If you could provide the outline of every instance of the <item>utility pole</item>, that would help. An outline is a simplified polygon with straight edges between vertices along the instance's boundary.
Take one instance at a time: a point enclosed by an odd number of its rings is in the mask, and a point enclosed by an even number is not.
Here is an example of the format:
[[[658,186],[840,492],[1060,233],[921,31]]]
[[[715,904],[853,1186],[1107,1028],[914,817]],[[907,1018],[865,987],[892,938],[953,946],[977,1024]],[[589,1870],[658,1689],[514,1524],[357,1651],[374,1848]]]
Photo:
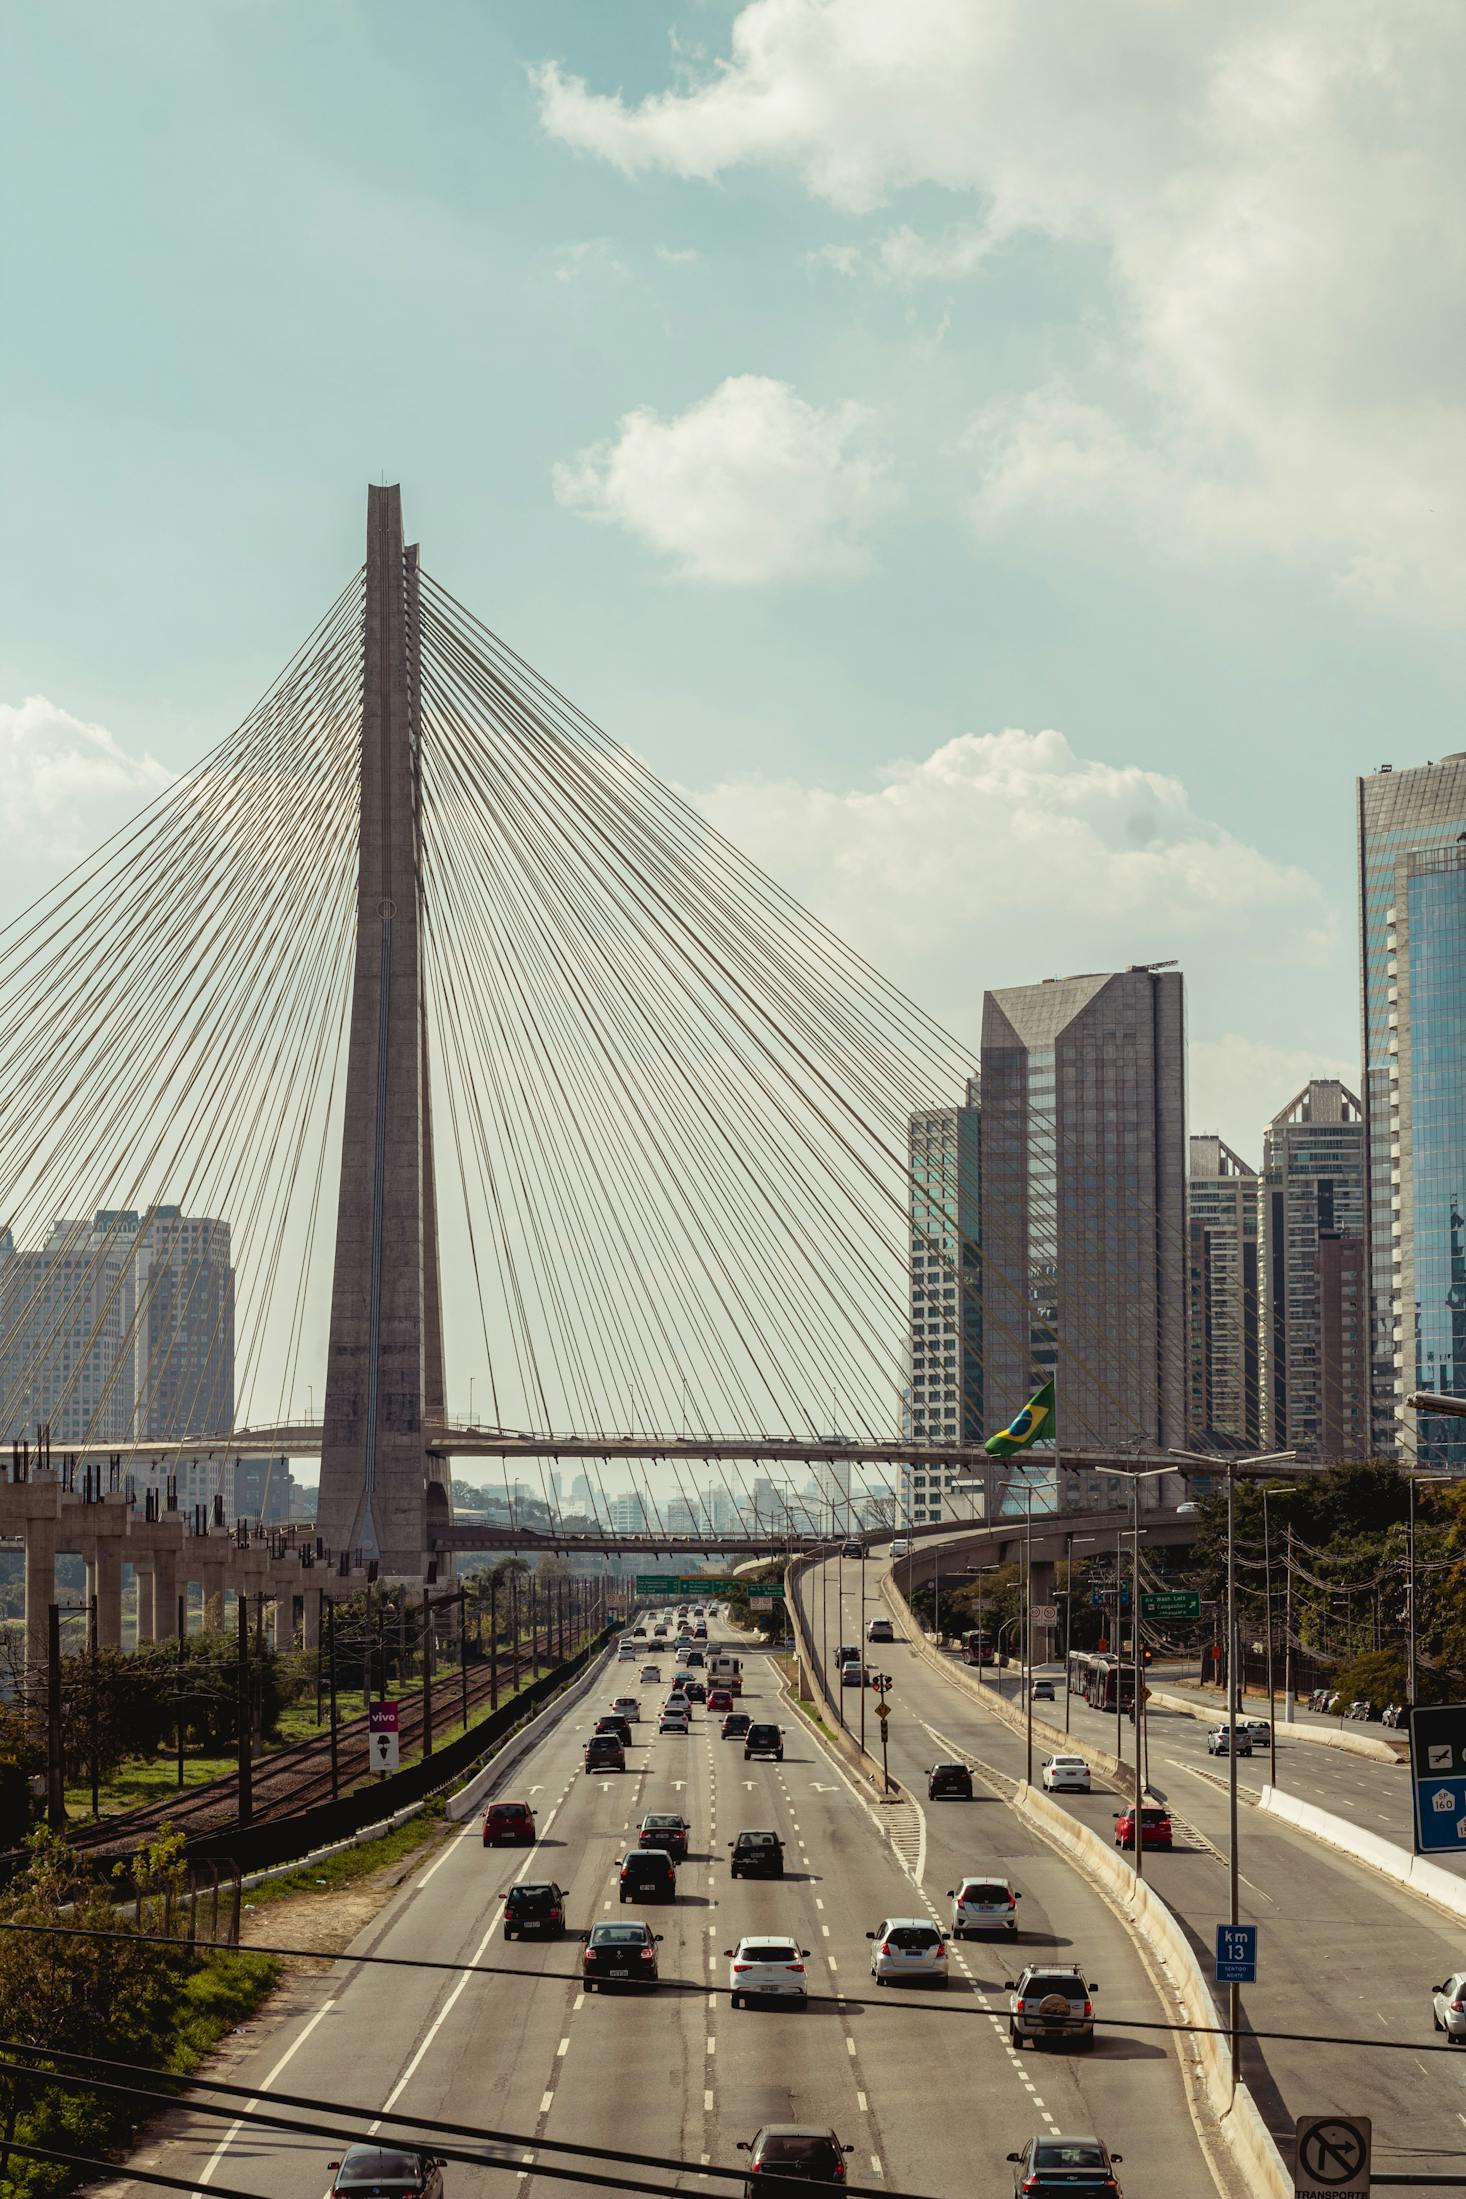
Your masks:
[[[90,1751],[91,1813],[94,1821],[100,1819],[99,1784],[99,1631],[98,1598],[95,1593],[89,1597],[88,1618],[88,1645],[90,1692]]]
[[[489,1591],[490,1625],[489,1651],[491,1712],[496,1711],[499,1703],[498,1628],[497,1604],[499,1581],[497,1574],[491,1574]]]
[[[185,1783],[185,1711],[186,1633],[186,1590],[177,1599],[176,1720],[176,1786],[181,1792]]]
[[[325,1607],[329,1699],[331,1792],[333,1802],[339,1798],[338,1709],[334,1609],[334,1599],[327,1594],[323,1599]]]
[[[247,1596],[242,1592],[236,1596],[237,1630],[237,1727],[238,1800],[237,1821],[242,1827],[252,1821],[251,1692],[249,1613]]]
[[[466,1619],[466,1588],[461,1582],[457,1592],[458,1631],[462,1725],[466,1733],[469,1723],[469,1698]]]
[[[64,1782],[60,1607],[53,1601],[48,1607],[47,1720],[47,1808],[48,1824],[53,1831],[61,1831],[66,1823]]]
[[[432,1678],[433,1645],[431,1593],[425,1586],[422,1604],[422,1754],[424,1761],[432,1756],[434,1743],[433,1729]]]
[[[531,1570],[527,1580],[528,1627],[529,1632],[531,1665],[530,1673],[531,1681],[537,1681],[540,1673],[540,1647],[538,1629],[537,1598],[537,1575]]]

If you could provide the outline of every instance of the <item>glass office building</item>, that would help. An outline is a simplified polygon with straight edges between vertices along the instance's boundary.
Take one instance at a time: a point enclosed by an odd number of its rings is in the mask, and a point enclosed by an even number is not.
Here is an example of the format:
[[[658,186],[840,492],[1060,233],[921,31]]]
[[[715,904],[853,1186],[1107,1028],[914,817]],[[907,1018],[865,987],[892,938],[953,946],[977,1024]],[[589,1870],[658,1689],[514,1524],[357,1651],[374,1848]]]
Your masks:
[[[1219,1136],[1202,1134],[1189,1139],[1188,1216],[1190,1304],[1188,1410],[1193,1441],[1255,1449],[1259,1430],[1258,1176]]]
[[[978,1264],[980,1240],[980,1118],[976,1080],[970,1080],[961,1106],[925,1109],[910,1117],[908,1151],[910,1175],[910,1306],[909,1363],[903,1434],[914,1441],[973,1444],[983,1441],[983,1356]],[[900,1510],[904,1520],[926,1524],[943,1518],[943,1494],[960,1469],[922,1460],[917,1451],[900,1470]]]
[[[1462,1216],[1466,1211],[1466,950],[1466,754],[1401,771],[1386,766],[1359,781],[1357,804],[1364,1093],[1367,1136],[1369,1273],[1372,1320],[1373,1446],[1384,1453],[1417,1451],[1422,1465],[1466,1467],[1466,1420],[1413,1415],[1403,1400],[1415,1387],[1466,1395],[1466,1273]]]

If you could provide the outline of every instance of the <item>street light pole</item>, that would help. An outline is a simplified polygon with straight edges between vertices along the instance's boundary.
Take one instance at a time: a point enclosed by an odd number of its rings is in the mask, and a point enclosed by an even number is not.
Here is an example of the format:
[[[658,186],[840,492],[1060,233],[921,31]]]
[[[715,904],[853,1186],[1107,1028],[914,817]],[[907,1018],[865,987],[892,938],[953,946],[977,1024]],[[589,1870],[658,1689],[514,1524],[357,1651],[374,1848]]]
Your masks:
[[[1131,1618],[1132,1716],[1135,1733],[1133,1855],[1136,1878],[1143,1878],[1141,1811],[1145,1786],[1144,1774],[1145,1752],[1143,1665],[1140,1625],[1139,1502],[1141,1480],[1171,1473],[1173,1468],[1142,1469],[1137,1464],[1127,1468],[1099,1467],[1098,1471],[1130,1480],[1132,1524]],[[1121,1708],[1120,1636],[1116,1636],[1116,1672],[1117,1734]],[[1120,1546],[1117,1537],[1117,1609],[1121,1594]],[[1124,1761],[1117,1739],[1116,1759]]]

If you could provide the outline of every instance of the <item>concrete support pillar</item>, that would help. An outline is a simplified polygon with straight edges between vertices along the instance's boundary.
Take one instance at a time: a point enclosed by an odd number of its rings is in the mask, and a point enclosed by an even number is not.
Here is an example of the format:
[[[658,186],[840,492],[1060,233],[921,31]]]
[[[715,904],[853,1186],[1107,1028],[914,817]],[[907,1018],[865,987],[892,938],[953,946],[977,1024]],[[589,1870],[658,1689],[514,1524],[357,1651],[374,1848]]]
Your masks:
[[[175,1641],[177,1632],[177,1599],[182,1583],[179,1576],[179,1552],[174,1549],[159,1548],[154,1552],[150,1581],[152,1597],[150,1639],[161,1641]]]
[[[272,1591],[274,1600],[269,1609],[269,1630],[271,1645],[277,1655],[293,1648],[294,1626],[294,1598],[287,1586],[277,1582]]]
[[[202,1550],[190,1569],[201,1584],[203,1593],[203,1623],[206,1630],[220,1631],[225,1624],[225,1559],[221,1551],[208,1552]]]
[[[121,1620],[122,1554],[119,1539],[110,1536],[97,1542],[96,1554],[88,1573],[94,1581],[97,1600],[97,1637],[99,1649],[120,1649],[122,1633]]]
[[[302,1645],[305,1650],[315,1652],[319,1647],[321,1622],[322,1592],[320,1588],[307,1586],[302,1592]]]
[[[24,1618],[26,1663],[28,1672],[40,1673],[45,1667],[48,1657],[48,1610],[55,1597],[55,1571],[57,1548],[56,1524],[53,1518],[31,1518],[25,1522],[25,1599]]]
[[[154,1561],[151,1555],[145,1560],[140,1557],[134,1560],[133,1568],[135,1585],[136,1617],[135,1646],[140,1647],[158,1638],[155,1629],[155,1584]]]

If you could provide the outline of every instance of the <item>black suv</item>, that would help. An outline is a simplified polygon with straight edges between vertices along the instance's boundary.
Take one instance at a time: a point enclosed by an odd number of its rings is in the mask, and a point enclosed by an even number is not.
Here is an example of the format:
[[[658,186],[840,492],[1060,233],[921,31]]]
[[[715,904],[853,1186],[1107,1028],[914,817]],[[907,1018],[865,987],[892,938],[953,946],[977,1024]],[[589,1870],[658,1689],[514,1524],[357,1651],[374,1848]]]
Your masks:
[[[527,1932],[546,1933],[559,1938],[564,1932],[566,1896],[563,1889],[551,1882],[523,1882],[510,1887],[504,1897],[505,1905],[503,1925],[505,1939],[513,1939]]]
[[[632,1746],[632,1731],[630,1722],[623,1714],[612,1712],[598,1717],[594,1731],[598,1735],[608,1733],[615,1735],[624,1749]]]
[[[638,1845],[643,1848],[663,1849],[673,1857],[674,1862],[685,1860],[688,1852],[689,1829],[685,1817],[675,1813],[650,1813],[641,1820],[638,1835]]]
[[[676,1899],[676,1867],[672,1856],[666,1848],[639,1848],[627,1852],[619,1869],[619,1897],[622,1903],[635,1899]]]
[[[771,2123],[760,2129],[752,2141],[738,2141],[738,2150],[749,2152],[752,2173],[744,2183],[745,2199],[756,2199],[760,2189],[772,2179],[786,2178],[840,2184],[846,2180],[845,2155],[854,2150],[850,2144],[842,2144],[833,2128]]]
[[[964,1762],[944,1762],[933,1765],[928,1772],[928,1799],[948,1797],[973,1799],[973,1786],[971,1770]]]
[[[732,1876],[758,1875],[782,1878],[784,1870],[783,1844],[776,1832],[762,1830],[748,1830],[740,1833],[731,1843],[730,1871]]]
[[[584,1937],[586,1942],[582,1958],[582,1977],[587,1990],[601,1988],[608,1982],[621,1982],[655,1984],[658,1978],[657,1945],[661,1939],[644,1923],[604,1923],[596,1924]]]
[[[621,1741],[613,1732],[593,1734],[585,1745],[584,1766],[586,1771],[609,1770],[625,1772],[625,1753]]]
[[[746,1761],[755,1756],[771,1757],[778,1761],[783,1761],[784,1751],[782,1732],[776,1723],[751,1723],[744,1739],[744,1757]]]

